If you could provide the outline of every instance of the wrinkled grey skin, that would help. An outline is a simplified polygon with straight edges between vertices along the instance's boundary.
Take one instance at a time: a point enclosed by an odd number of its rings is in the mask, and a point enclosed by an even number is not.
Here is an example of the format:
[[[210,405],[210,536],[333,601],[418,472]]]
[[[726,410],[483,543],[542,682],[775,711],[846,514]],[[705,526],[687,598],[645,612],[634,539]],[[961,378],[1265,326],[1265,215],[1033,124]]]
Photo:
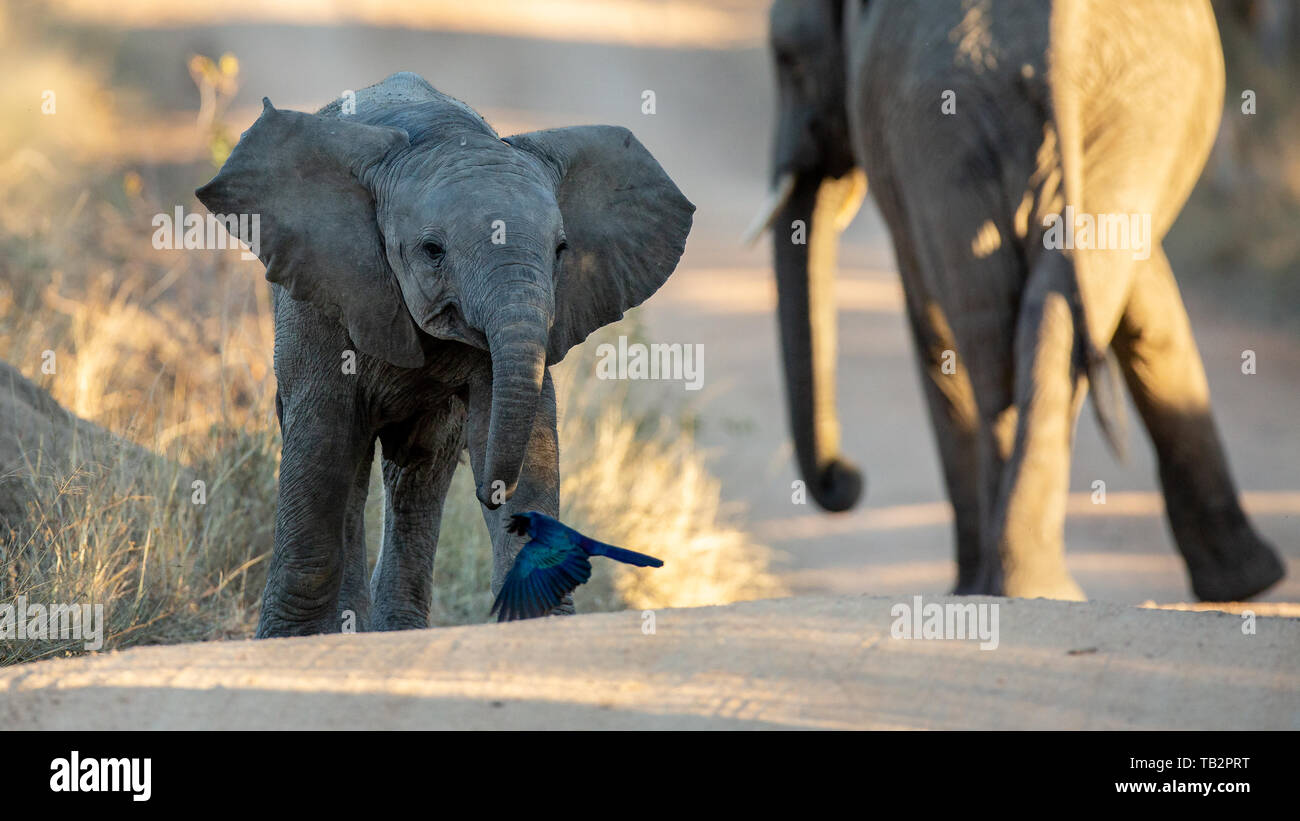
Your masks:
[[[266,107],[216,177],[196,194],[216,214],[260,213],[260,254],[275,295],[277,406],[283,437],[275,544],[257,633],[258,637],[337,632],[349,610],[358,630],[427,627],[434,556],[443,501],[460,455],[467,447],[494,552],[493,592],[497,592],[523,540],[503,527],[511,514],[532,509],[557,516],[559,490],[555,395],[548,369],[574,345],[651,295],[672,272],[682,252],[695,209],[627,129],[594,125],[500,138],[471,108],[438,92],[417,75],[402,73],[357,93],[354,112],[345,112],[340,99],[314,115]],[[385,509],[382,554],[367,586],[362,516],[376,438],[382,447]],[[355,352],[355,374],[345,371],[347,352]]]
[[[1064,566],[1063,528],[1074,423],[1090,381],[1102,428],[1119,441],[1121,400],[1103,351],[1112,350],[1156,449],[1169,522],[1198,597],[1209,600],[1244,599],[1269,587],[1283,576],[1282,564],[1245,518],[1212,415],[1204,372],[1176,283],[1160,244],[1200,173],[1217,128],[1225,80],[1217,31],[1209,4],[1200,0],[1002,0],[995,2],[876,0],[844,6],[832,0],[778,0],[771,9],[771,37],[780,94],[772,179],[792,173],[798,182],[774,222],[775,259],[791,424],[801,469],[817,502],[831,511],[852,507],[862,488],[861,474],[839,454],[834,391],[834,307],[830,293],[837,238],[830,216],[842,206],[852,166],[862,168],[893,239],[919,364],[955,516],[958,568],[956,592],[1079,599],[1083,594]],[[1150,214],[1153,248],[1145,261],[1126,251],[1045,249],[1043,219],[1069,204],[1079,213]],[[811,236],[807,245],[791,244],[789,225],[805,219]],[[956,113],[942,114],[943,94],[955,91]],[[953,372],[944,373],[945,351],[955,352]]]

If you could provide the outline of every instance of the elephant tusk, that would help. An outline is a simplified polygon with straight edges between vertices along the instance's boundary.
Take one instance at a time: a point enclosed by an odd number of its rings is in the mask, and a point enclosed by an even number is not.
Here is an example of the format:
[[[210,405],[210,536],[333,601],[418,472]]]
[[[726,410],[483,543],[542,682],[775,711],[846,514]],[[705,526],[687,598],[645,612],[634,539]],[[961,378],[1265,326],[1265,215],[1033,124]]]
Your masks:
[[[782,175],[770,192],[754,219],[744,233],[741,240],[744,245],[748,246],[753,244],[761,234],[770,227],[777,214],[786,204],[795,188],[796,178],[794,174],[787,173]]]
[[[848,182],[850,186],[835,216],[834,226],[837,233],[843,231],[852,221],[858,212],[867,192],[867,179],[864,171],[860,168],[854,168],[850,173]]]

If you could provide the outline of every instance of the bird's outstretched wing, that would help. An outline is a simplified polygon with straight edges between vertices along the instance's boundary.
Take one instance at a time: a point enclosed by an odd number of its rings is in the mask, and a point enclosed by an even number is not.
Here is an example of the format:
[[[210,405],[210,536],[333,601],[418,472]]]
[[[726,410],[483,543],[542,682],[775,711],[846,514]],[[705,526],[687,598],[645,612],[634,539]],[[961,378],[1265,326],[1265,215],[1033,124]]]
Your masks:
[[[579,546],[589,555],[595,555],[604,556],[633,566],[658,568],[663,566],[664,562],[656,557],[596,541],[583,536]]]
[[[512,515],[506,525],[508,532],[530,538],[517,556],[492,607],[491,614],[498,614],[498,621],[541,617],[549,614],[576,587],[588,581],[591,574],[590,555],[605,556],[629,564],[642,567],[661,567],[664,563],[657,558],[593,540],[553,518],[535,511]]]
[[[498,622],[545,616],[561,603],[565,595],[589,580],[591,573],[590,561],[584,551],[574,546],[552,547],[534,539],[522,548],[506,578],[490,612],[498,616]]]
[[[663,561],[652,556],[598,541],[586,536],[552,517],[536,512],[525,514],[514,514],[507,526],[508,531],[521,535],[530,535],[534,539],[550,545],[571,544],[581,548],[588,556],[604,556],[628,564],[641,567],[663,567]]]

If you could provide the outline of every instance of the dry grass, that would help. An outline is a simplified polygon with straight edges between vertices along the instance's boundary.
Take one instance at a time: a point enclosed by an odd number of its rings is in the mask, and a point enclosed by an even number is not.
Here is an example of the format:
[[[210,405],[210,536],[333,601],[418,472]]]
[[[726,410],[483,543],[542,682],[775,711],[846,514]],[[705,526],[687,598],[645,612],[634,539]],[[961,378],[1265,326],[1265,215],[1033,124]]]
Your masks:
[[[265,514],[273,508],[276,453],[269,436],[213,430],[205,459],[197,459],[190,469],[160,458],[134,459],[128,443],[105,442],[66,461],[33,461],[27,476],[31,489],[28,518],[13,524],[0,542],[0,602],[9,603],[21,594],[30,603],[87,603],[104,605],[105,648],[246,636],[254,619],[262,580],[256,571],[265,558],[272,527]],[[0,642],[0,665],[80,652],[84,643],[79,640]],[[205,506],[191,503],[191,476],[211,475]]]
[[[652,571],[634,569],[611,562],[600,562],[613,572],[613,588],[624,606],[640,609],[676,606],[695,606],[782,595],[785,589],[767,569],[771,555],[737,527],[735,514],[722,506],[719,482],[709,471],[689,429],[682,422],[681,408],[655,409],[633,394],[628,383],[603,382],[574,368],[562,373],[561,395],[567,399],[561,425],[562,517],[607,541],[664,559],[665,567]],[[599,344],[603,336],[585,344]]]
[[[89,452],[33,454],[19,477],[31,491],[28,514],[22,521],[0,523],[0,602],[104,603],[107,620],[105,647],[242,637],[252,634],[272,538],[279,439],[273,411],[272,327],[267,290],[259,263],[240,262],[235,252],[153,250],[150,218],[179,204],[199,210],[190,192],[214,170],[201,160],[181,169],[121,165],[113,133],[132,113],[127,101],[112,106],[93,66],[62,53],[33,31],[20,30],[0,14],[0,69],[44,65],[38,81],[59,87],[57,128],[36,117],[12,118],[0,133],[0,157],[10,158],[0,185],[0,355],[71,411],[122,437],[100,441]],[[665,407],[632,401],[625,387],[573,372],[566,362],[561,379],[564,518],[595,537],[653,553],[668,562],[662,570],[631,573],[604,567],[578,595],[581,610],[722,603],[783,592],[767,570],[767,554],[731,525],[718,503],[718,487],[688,435],[662,419]],[[489,610],[490,549],[477,501],[463,469],[448,499],[436,568],[432,620],[440,625],[482,621]],[[80,651],[81,641],[0,642],[0,665]],[[373,556],[377,547],[382,493],[375,482],[367,518]],[[206,504],[193,503],[191,482],[205,482]],[[196,128],[195,158],[214,153]],[[48,350],[56,354],[53,374],[40,369]]]

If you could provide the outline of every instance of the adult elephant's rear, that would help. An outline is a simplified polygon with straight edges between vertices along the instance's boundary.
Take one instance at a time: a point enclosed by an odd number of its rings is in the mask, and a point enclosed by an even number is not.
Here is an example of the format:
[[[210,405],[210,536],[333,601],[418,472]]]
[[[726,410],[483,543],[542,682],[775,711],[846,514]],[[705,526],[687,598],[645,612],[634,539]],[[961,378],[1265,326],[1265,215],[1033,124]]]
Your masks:
[[[1105,436],[1122,447],[1122,397],[1107,349],[1112,349],[1157,451],[1168,517],[1198,597],[1219,600],[1252,596],[1281,578],[1282,566],[1243,514],[1210,409],[1204,370],[1161,242],[1200,173],[1214,136],[1223,101],[1223,64],[1212,12],[1206,0],[867,0],[777,0],[771,12],[771,39],[780,94],[770,207],[790,417],[799,465],[815,499],[828,510],[844,510],[858,498],[862,478],[839,454],[833,389],[835,318],[831,292],[837,232],[859,186],[855,166],[864,170],[891,235],[955,520],[958,554],[957,593],[1081,598],[1064,562],[1063,529],[1075,416],[1089,389]]]

